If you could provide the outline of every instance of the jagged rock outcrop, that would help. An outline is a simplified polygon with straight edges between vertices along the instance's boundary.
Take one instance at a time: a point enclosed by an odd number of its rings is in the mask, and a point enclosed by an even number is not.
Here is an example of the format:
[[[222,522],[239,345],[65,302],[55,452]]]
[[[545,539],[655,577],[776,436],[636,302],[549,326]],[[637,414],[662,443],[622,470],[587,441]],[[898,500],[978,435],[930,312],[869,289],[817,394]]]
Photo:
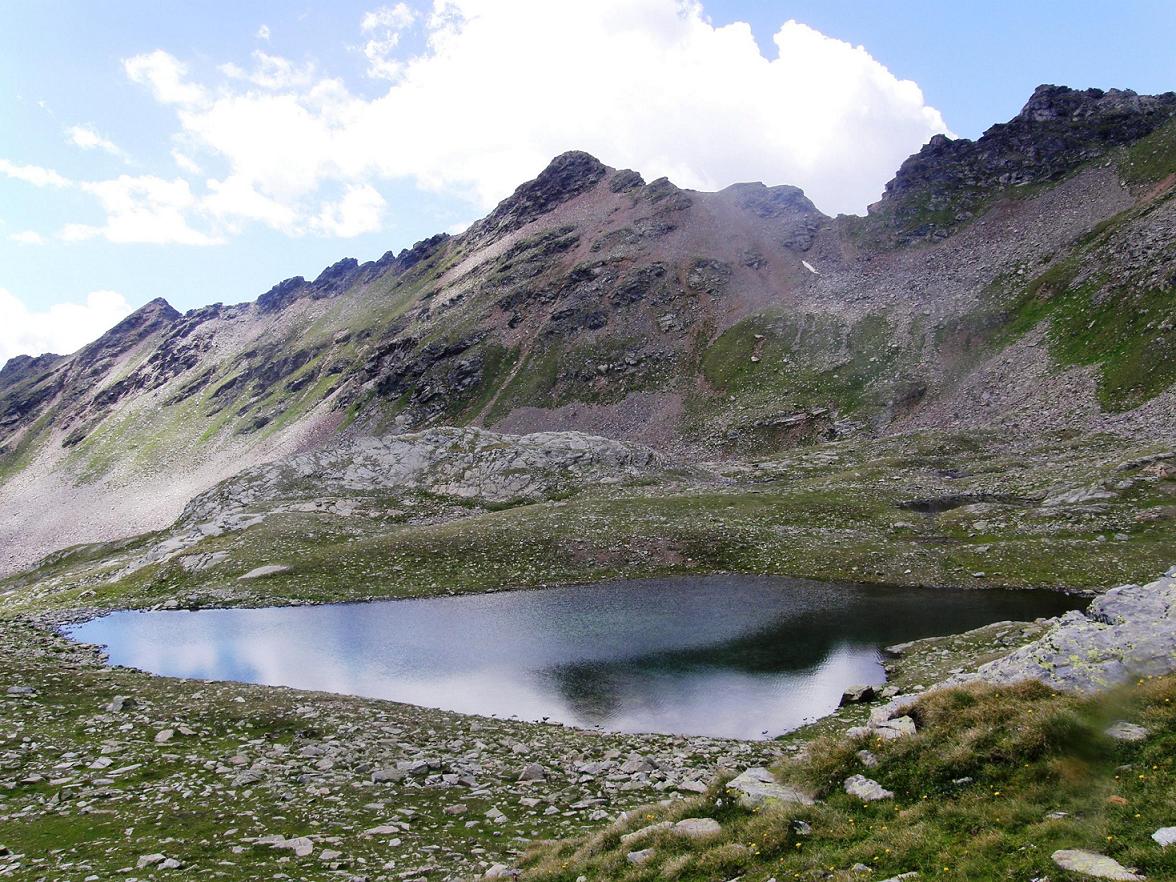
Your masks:
[[[582,151],[569,151],[558,156],[533,180],[518,187],[513,194],[503,201],[484,219],[474,224],[467,233],[470,243],[478,244],[495,239],[520,228],[571,199],[593,188],[607,174],[607,169],[598,159]]]
[[[988,682],[1005,684],[1034,678],[1062,690],[1089,692],[1122,684],[1137,677],[1166,675],[1176,670],[1176,566],[1161,578],[1145,585],[1126,585],[1111,589],[1094,601],[1087,612],[1069,612],[1040,639],[978,669],[976,673],[960,680],[978,679]]]
[[[900,241],[946,236],[954,226],[972,217],[983,201],[1003,188],[1055,180],[1085,163],[1103,156],[1113,147],[1139,140],[1176,116],[1176,92],[1147,97],[1128,90],[1073,89],[1052,85],[1040,85],[1014,119],[991,127],[976,141],[936,135],[919,152],[905,161],[887,186],[882,200],[871,208],[871,215],[886,217]]]

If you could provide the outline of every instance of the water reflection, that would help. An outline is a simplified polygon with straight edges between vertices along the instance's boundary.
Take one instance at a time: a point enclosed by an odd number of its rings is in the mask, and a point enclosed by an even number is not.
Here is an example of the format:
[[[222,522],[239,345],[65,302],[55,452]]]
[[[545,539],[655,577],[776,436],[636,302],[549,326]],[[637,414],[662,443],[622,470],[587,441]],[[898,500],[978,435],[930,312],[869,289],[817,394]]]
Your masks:
[[[1047,593],[897,589],[757,577],[719,576],[626,582],[478,596],[315,607],[114,614],[75,628],[75,639],[109,645],[112,662],[173,676],[244,681],[385,698],[464,712],[560,721],[621,731],[651,731],[743,737],[780,733],[833,709],[847,684],[883,681],[879,646],[920,637],[961,631],[994,621],[1052,615],[1080,605],[1076,599]]]

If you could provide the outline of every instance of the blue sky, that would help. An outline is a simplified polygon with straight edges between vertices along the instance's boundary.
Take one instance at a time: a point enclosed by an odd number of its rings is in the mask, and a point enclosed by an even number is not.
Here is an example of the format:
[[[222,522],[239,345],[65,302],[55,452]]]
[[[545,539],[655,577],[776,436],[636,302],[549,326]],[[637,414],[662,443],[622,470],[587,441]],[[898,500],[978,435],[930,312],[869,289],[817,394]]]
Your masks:
[[[938,130],[969,137],[1013,115],[1039,82],[1156,92],[1176,88],[1176,4],[1169,2],[1094,3],[752,2],[712,0],[685,8],[674,0],[601,0],[592,4],[528,0],[423,0],[408,2],[44,2],[0,3],[0,361],[19,352],[73,348],[152,297],[164,296],[181,310],[208,303],[249,301],[286,276],[311,275],[343,256],[372,259],[441,230],[459,230],[562,149],[587,148],[608,162],[708,189],[747,179],[800,184],[825,211],[863,211],[903,158]]]

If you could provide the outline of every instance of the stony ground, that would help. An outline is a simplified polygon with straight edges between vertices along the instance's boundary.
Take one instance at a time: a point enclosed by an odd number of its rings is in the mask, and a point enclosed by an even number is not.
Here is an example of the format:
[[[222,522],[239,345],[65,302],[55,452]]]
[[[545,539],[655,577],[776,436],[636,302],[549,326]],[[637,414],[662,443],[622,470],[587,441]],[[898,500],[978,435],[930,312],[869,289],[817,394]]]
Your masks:
[[[703,790],[720,769],[736,770],[769,762],[782,752],[776,743],[591,733],[561,726],[466,716],[393,703],[230,683],[184,682],[106,666],[95,648],[78,646],[27,620],[0,621],[0,876],[15,879],[297,879],[440,880],[476,876],[498,862],[511,865],[534,839],[570,836],[614,819],[626,809]]]

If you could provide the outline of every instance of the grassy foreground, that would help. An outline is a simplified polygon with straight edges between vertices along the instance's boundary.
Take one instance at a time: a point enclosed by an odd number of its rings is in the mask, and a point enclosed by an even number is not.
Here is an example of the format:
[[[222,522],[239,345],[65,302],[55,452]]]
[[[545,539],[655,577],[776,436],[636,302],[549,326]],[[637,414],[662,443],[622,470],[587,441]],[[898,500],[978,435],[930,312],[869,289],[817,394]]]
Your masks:
[[[1113,695],[1086,700],[1062,696],[1035,682],[1001,689],[979,686],[929,694],[912,712],[921,731],[916,736],[887,742],[827,736],[812,743],[803,757],[782,764],[778,776],[816,793],[819,802],[811,807],[777,804],[755,813],[736,806],[719,781],[703,796],[633,813],[623,822],[571,840],[537,845],[526,857],[524,878],[541,882],[588,880],[746,880],[789,879],[870,880],[917,872],[920,879],[980,880],[1090,879],[1058,869],[1050,859],[1054,850],[1078,848],[1106,854],[1154,879],[1176,879],[1176,848],[1163,849],[1149,837],[1156,828],[1172,825],[1176,793],[1176,677],[1140,682]],[[623,844],[620,837],[659,821],[706,816],[719,821],[723,830],[712,838],[694,842],[661,830]],[[895,799],[866,804],[842,791],[845,778],[863,773],[894,792]],[[1123,744],[1103,734],[1109,722],[1124,718],[1143,724],[1154,733],[1143,744]],[[641,865],[631,864],[628,854],[649,847],[653,855]],[[866,748],[874,754],[878,765],[866,768],[857,753]]]

